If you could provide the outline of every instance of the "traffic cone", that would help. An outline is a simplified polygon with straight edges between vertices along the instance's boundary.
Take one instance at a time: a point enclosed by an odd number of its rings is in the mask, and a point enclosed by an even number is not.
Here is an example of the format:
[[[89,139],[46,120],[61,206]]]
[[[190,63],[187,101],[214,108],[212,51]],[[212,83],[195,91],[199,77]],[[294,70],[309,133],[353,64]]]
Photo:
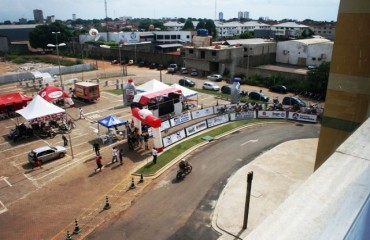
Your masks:
[[[70,231],[67,231],[67,235],[66,240],[73,240],[69,232]]]
[[[142,172],[140,178],[139,183],[143,183],[144,181]]]
[[[108,196],[106,196],[106,202],[104,206],[104,210],[107,210],[111,208],[111,206],[108,200]]]
[[[78,234],[81,230],[78,224],[78,222],[76,218],[75,221],[75,227],[73,232],[74,234]]]
[[[132,176],[132,180],[131,184],[130,189],[135,189],[136,187],[134,182],[134,178]]]

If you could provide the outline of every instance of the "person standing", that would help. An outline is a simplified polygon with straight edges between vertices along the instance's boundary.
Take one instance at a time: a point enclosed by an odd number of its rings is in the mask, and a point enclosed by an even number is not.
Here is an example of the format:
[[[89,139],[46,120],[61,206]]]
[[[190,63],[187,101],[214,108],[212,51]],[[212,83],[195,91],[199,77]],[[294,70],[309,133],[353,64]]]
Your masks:
[[[85,119],[85,117],[83,109],[80,107],[79,110],[79,118],[82,119],[82,118]]]
[[[102,162],[102,158],[99,154],[99,156],[96,156],[96,160],[97,168],[96,167],[95,172],[99,169],[101,173],[102,169],[102,165],[103,167]]]
[[[68,146],[68,140],[64,134],[63,133],[62,138],[64,145],[64,147]]]
[[[145,150],[149,150],[149,146],[148,142],[149,138],[148,134],[145,134],[144,137]]]
[[[113,163],[118,161],[117,156],[118,156],[118,152],[116,148],[117,147],[113,147],[112,152],[112,163]]]
[[[93,150],[95,151],[96,155],[96,156],[100,156],[100,146],[97,140],[93,145]]]
[[[158,153],[155,147],[153,147],[152,152],[153,160],[153,164],[156,164],[157,160],[157,157]]]
[[[122,147],[119,151],[119,157],[120,165],[124,164],[123,163],[123,149]]]

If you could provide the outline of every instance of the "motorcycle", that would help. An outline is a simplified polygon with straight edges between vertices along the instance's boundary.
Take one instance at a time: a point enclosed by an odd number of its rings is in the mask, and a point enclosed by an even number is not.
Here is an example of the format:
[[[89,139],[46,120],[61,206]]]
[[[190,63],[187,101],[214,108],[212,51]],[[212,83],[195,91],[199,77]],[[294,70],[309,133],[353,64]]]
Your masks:
[[[180,168],[177,173],[176,178],[179,181],[183,180],[186,176],[187,175],[191,173],[192,169],[192,165],[186,161],[182,160],[179,164],[179,168]]]

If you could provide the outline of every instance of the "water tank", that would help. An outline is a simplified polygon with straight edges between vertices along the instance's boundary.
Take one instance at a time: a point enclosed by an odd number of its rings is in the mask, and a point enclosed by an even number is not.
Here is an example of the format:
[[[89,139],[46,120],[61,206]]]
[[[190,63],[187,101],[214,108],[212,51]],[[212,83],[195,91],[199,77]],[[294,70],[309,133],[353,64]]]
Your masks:
[[[197,36],[208,36],[208,30],[206,29],[198,29],[197,32]]]

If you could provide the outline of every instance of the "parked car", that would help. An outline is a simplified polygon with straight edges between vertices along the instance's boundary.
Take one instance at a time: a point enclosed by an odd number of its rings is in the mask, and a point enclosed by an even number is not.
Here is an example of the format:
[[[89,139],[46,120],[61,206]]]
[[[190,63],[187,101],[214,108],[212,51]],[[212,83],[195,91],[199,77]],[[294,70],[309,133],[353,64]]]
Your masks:
[[[312,70],[317,68],[317,66],[315,65],[308,65],[307,68],[308,70]]]
[[[128,61],[128,65],[133,65],[134,63],[134,59],[133,61],[132,59]]]
[[[267,102],[269,101],[269,97],[262,93],[262,92],[253,91],[249,93],[249,99],[261,101]]]
[[[146,65],[145,61],[140,61],[138,64],[139,67],[143,67],[146,66]]]
[[[299,98],[297,97],[291,96],[287,96],[283,98],[282,104],[284,109],[291,108],[295,105],[297,104],[299,107],[301,111],[305,111],[307,108],[307,106],[305,102]]]
[[[181,78],[183,79],[179,79],[179,85],[189,87],[194,87],[196,85],[195,82],[192,81],[186,78]]]
[[[181,73],[184,74],[188,74],[188,69],[186,67],[182,67],[180,70]]]
[[[219,74],[213,74],[209,76],[207,76],[208,80],[215,81],[220,82],[218,81],[222,81],[222,76]]]
[[[156,69],[157,65],[156,63],[150,63],[149,68],[152,69]]]
[[[231,86],[233,85],[225,85],[221,87],[221,92],[225,94],[231,94]]]
[[[177,64],[170,64],[167,69],[168,73],[175,73],[178,69],[178,68]]]
[[[37,159],[41,161],[41,163],[44,163],[58,158],[62,158],[65,156],[66,152],[66,148],[61,146],[42,146],[44,147],[40,147],[33,150],[28,154],[28,160],[30,163],[35,165],[35,160]]]
[[[269,89],[269,91],[274,92],[281,93],[285,93],[283,94],[287,93],[287,88],[285,86],[281,85],[273,85],[275,86],[271,86]]]
[[[191,76],[198,76],[198,73],[197,69],[195,69],[193,68],[190,73]]]
[[[203,89],[208,90],[219,91],[220,89],[220,87],[216,84],[212,82],[204,82],[202,88]]]
[[[157,66],[157,70],[164,70],[165,68],[163,64],[158,64]]]

